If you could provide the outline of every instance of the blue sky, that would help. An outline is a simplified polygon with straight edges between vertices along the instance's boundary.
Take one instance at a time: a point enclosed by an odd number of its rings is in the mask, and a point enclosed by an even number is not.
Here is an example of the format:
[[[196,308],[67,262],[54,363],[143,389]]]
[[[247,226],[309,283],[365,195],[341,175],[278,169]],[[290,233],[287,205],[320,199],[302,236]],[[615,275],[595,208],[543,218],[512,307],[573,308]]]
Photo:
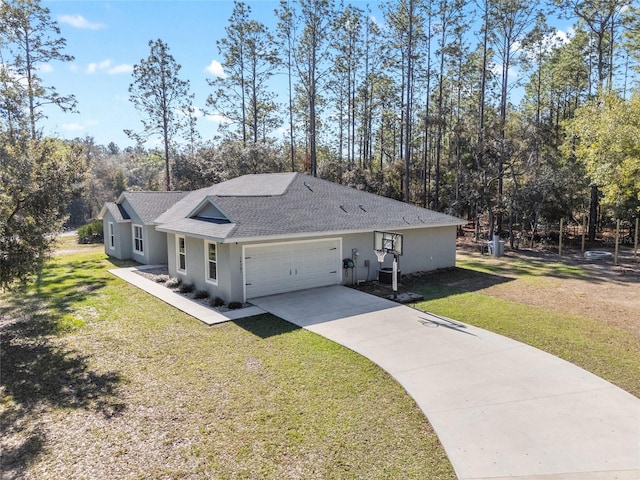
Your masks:
[[[49,107],[45,112],[48,117],[44,124],[45,134],[53,134],[66,138],[93,136],[98,144],[105,145],[112,141],[122,147],[135,144],[123,133],[123,129],[141,130],[140,116],[129,100],[128,88],[132,78],[132,66],[149,55],[148,41],[160,38],[167,44],[176,61],[182,66],[180,77],[191,82],[190,89],[195,95],[195,105],[202,107],[212,89],[205,80],[214,76],[206,69],[219,58],[215,41],[223,37],[234,3],[226,0],[174,1],[73,1],[60,0],[42,2],[60,26],[62,35],[67,41],[66,53],[76,57],[72,63],[53,62],[39,73],[46,84],[55,86],[60,94],[75,94],[80,114],[65,114]],[[279,3],[274,1],[250,1],[253,17],[269,25],[275,21],[273,12]],[[203,138],[214,136],[217,126],[216,119],[203,117],[198,121]]]

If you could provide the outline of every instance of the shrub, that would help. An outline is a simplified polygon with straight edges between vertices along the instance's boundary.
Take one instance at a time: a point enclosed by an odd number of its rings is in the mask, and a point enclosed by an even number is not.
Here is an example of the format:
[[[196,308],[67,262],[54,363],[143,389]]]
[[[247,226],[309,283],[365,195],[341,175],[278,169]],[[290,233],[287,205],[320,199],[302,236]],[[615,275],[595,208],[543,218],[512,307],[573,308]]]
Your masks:
[[[155,282],[160,283],[165,283],[169,281],[169,276],[167,275],[159,275],[155,277]]]
[[[179,289],[180,293],[189,293],[193,291],[194,291],[195,288],[193,284],[184,283],[179,286]]]
[[[98,243],[102,243],[104,239],[103,236],[103,222],[99,220],[96,220],[89,223],[78,228],[77,234],[78,236],[78,243],[83,244]]]
[[[204,290],[196,290],[196,291],[194,294],[194,298],[197,299],[204,299],[209,297],[209,295],[208,291]]]
[[[170,278],[166,281],[165,286],[169,288],[176,288],[180,286],[181,284],[181,280],[177,278],[173,277],[175,278]]]
[[[228,303],[228,308],[232,310],[233,310],[242,308],[243,306],[241,302],[234,302],[236,301]]]
[[[220,307],[224,305],[225,303],[223,299],[217,296],[216,297],[212,297],[209,302],[211,306],[216,307]]]

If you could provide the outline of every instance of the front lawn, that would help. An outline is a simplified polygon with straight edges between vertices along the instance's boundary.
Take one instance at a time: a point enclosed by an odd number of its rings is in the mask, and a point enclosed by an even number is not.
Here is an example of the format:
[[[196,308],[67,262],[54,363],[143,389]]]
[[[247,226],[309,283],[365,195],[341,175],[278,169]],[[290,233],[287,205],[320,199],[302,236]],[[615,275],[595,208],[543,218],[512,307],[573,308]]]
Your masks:
[[[24,291],[0,294],[2,433],[1,442],[3,478],[41,479],[46,478],[221,478],[272,479],[381,478],[452,479],[456,477],[434,432],[414,402],[391,377],[363,357],[318,336],[269,315],[208,327],[105,272],[114,267],[97,248],[68,248],[50,263],[39,281]]]

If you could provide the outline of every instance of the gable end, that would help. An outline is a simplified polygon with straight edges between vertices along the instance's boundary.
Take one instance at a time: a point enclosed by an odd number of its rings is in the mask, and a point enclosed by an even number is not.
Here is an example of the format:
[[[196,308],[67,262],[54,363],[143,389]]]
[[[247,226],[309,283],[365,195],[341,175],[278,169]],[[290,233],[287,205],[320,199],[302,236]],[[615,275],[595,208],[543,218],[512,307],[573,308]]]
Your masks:
[[[214,223],[231,223],[229,216],[222,211],[218,206],[214,204],[211,198],[207,197],[188,215],[189,218],[207,221]]]

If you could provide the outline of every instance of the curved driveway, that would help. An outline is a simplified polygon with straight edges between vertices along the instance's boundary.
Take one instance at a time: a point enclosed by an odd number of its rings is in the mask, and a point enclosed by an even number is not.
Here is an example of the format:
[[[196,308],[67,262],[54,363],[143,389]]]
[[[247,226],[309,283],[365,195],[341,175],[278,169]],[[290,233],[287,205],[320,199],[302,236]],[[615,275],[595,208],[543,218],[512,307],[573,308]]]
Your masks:
[[[461,480],[514,478],[547,480],[640,479],[640,399],[574,365],[534,348],[487,331],[427,313],[342,286],[335,286],[252,299],[253,304],[282,318],[341,344],[367,357],[391,374],[417,402],[432,424]]]

